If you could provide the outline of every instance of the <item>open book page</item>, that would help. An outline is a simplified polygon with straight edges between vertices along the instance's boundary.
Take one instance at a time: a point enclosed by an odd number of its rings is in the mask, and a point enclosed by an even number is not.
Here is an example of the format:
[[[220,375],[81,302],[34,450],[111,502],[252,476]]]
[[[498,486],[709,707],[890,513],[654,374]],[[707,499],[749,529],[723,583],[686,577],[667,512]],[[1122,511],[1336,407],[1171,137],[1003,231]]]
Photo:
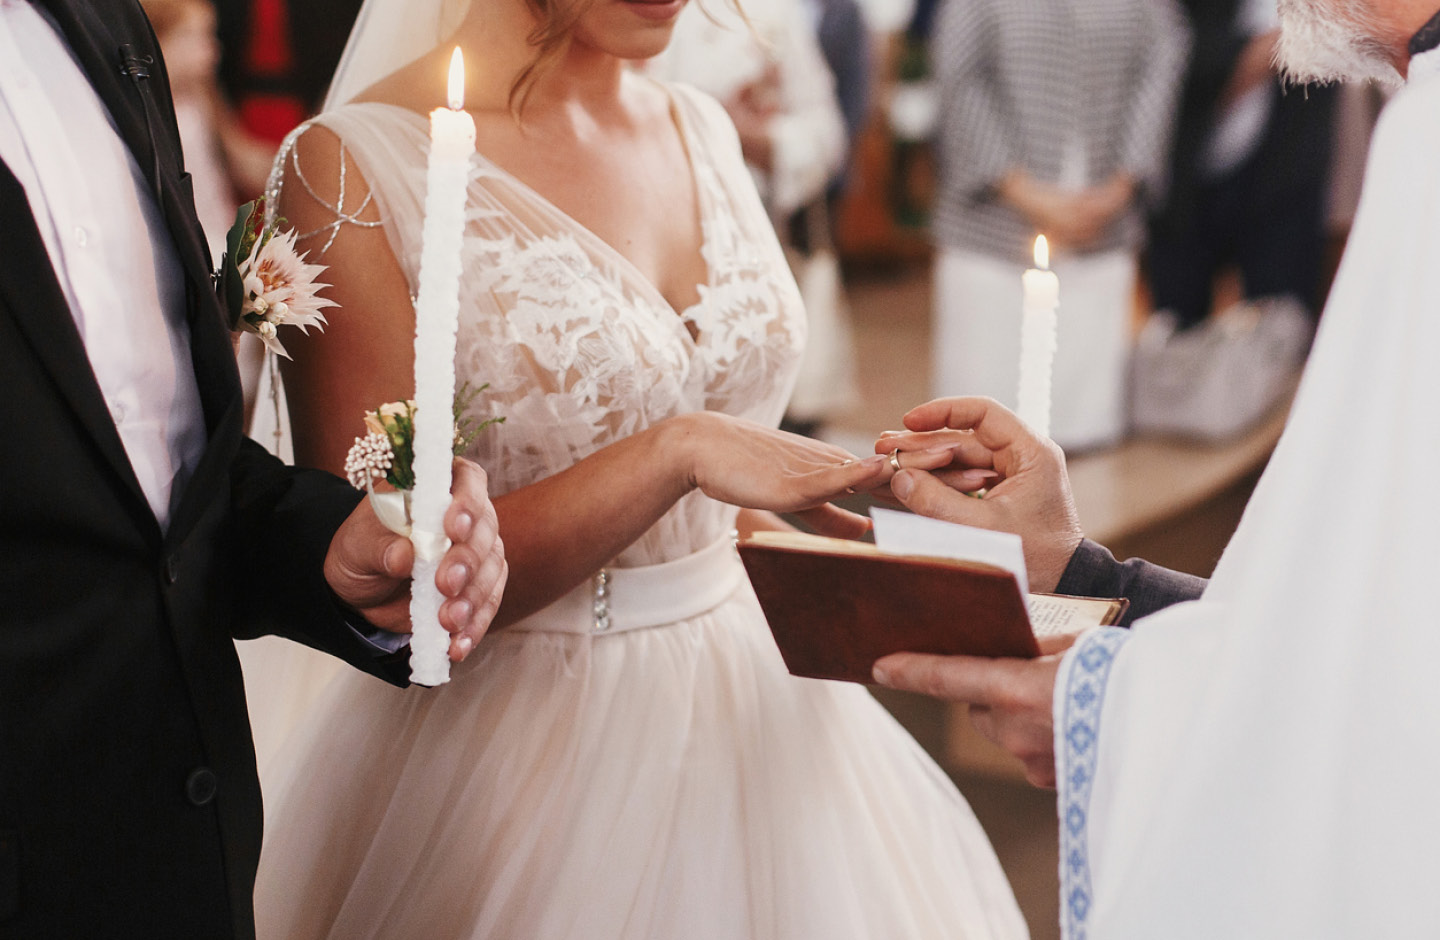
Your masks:
[[[1029,594],[1027,604],[1032,630],[1037,637],[1077,633],[1093,627],[1114,622],[1118,614],[1115,600],[1039,594]]]
[[[1028,593],[1028,579],[1021,540],[1018,535],[951,523],[910,513],[874,507],[870,513],[873,522],[876,546],[883,552],[890,554],[935,557],[990,564],[1014,574],[1021,595]]]

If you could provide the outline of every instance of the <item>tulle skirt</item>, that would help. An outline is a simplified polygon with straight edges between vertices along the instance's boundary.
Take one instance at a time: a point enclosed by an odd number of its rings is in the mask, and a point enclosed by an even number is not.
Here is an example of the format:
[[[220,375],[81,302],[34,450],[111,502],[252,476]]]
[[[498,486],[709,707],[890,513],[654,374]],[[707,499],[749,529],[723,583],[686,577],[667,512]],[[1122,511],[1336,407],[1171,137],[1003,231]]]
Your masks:
[[[260,938],[560,940],[731,940],[1025,937],[1027,930],[988,840],[959,792],[900,726],[859,686],[793,678],[786,672],[748,583],[738,576],[709,610],[663,625],[595,631],[511,629],[492,632],[443,688],[398,690],[357,672],[340,674],[286,746],[267,782],[267,833],[256,897]]]

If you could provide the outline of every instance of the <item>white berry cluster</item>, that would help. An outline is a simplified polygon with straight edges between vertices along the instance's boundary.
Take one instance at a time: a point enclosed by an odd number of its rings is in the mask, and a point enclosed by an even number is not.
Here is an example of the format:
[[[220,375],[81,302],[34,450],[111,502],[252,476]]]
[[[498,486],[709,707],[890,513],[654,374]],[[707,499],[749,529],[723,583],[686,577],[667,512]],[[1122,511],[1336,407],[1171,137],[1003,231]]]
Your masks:
[[[384,479],[392,465],[394,454],[390,440],[385,434],[370,433],[363,437],[357,437],[347,456],[345,464],[345,472],[351,485],[359,489],[365,489],[372,479]]]

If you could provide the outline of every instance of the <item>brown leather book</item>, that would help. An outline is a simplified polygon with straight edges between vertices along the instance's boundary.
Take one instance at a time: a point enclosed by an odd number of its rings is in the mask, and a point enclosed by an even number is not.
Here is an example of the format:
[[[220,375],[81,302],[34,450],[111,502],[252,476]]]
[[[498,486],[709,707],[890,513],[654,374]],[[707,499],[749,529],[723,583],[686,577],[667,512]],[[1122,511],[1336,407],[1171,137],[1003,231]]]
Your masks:
[[[926,556],[886,554],[870,544],[799,533],[761,532],[739,542],[739,552],[786,665],[792,675],[870,683],[873,663],[886,654],[903,651],[956,655],[1033,657],[1040,654],[1036,634],[1071,632],[1117,621],[1129,603],[1123,599],[1074,598],[1056,595],[1030,595],[1027,603],[1012,572],[989,564]],[[1039,627],[1032,627],[1032,611]]]

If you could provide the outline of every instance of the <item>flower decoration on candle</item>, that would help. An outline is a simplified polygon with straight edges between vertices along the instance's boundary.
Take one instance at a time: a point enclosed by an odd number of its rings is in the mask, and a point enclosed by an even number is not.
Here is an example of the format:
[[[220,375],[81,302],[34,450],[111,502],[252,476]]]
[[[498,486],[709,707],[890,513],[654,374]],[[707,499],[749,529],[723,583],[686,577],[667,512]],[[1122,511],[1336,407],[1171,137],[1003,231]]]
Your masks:
[[[435,571],[448,543],[443,534],[443,518],[450,499],[453,426],[447,413],[455,392],[455,347],[459,316],[459,296],[469,179],[476,138],[474,119],[463,109],[465,83],[463,57],[458,47],[451,58],[447,107],[437,108],[430,113],[430,137],[416,313],[414,436],[414,478],[411,539],[416,551],[411,607],[412,634],[411,649],[412,681],[433,686],[449,681],[448,636],[437,620],[442,598],[434,582]]]
[[[1049,436],[1052,394],[1051,389],[1053,364],[1057,343],[1059,279],[1050,269],[1049,247],[1044,235],[1036,238],[1034,249],[1035,267],[1025,271],[1022,277],[1023,293],[1017,415],[1042,436]]]
[[[294,325],[306,332],[311,326],[322,330],[326,322],[322,310],[337,304],[319,296],[319,291],[329,286],[316,280],[326,266],[305,263],[305,256],[295,250],[296,234],[292,231],[279,229],[284,220],[267,220],[265,200],[259,199],[242,206],[226,239],[226,251],[216,276],[217,288],[227,308],[235,318],[234,327],[257,335],[272,353],[290,358],[278,337],[278,327]]]
[[[357,437],[347,457],[345,471],[350,483],[358,489],[373,491],[373,484],[382,479],[397,490],[413,490],[414,433],[416,406],[413,400],[385,403],[374,410],[365,412],[364,421],[367,433],[362,437]],[[470,405],[479,394],[489,387],[488,383],[472,390],[467,382],[456,395],[452,411],[454,428],[452,452],[456,457],[462,454],[484,428],[504,422],[505,418],[497,416],[480,421],[464,416]]]
[[[414,440],[416,406],[413,400],[386,403],[365,413],[364,420],[367,432],[363,437],[357,437],[348,454],[344,470],[351,485],[368,493],[372,507],[381,523],[399,535],[411,537],[413,532]],[[472,390],[466,382],[457,394],[452,411],[454,428],[452,454],[460,456],[480,432],[491,425],[503,423],[505,417],[493,417],[480,421],[464,416],[474,398],[488,387],[488,383]],[[375,484],[382,480],[394,488],[389,491],[376,491]]]

